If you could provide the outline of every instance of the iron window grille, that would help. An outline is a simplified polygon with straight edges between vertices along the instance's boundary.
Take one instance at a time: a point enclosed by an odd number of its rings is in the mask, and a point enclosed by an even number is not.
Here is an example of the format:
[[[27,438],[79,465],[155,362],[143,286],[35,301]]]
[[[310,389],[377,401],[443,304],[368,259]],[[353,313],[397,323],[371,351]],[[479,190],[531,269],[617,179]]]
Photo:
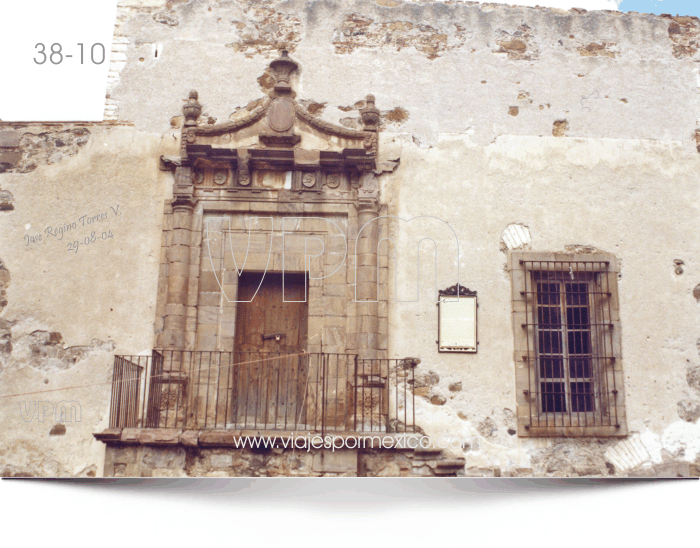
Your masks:
[[[519,252],[511,257],[511,271],[514,283],[514,321],[516,332],[516,374],[518,394],[519,436],[535,436],[626,435],[619,340],[619,326],[617,288],[617,274],[613,257],[597,255],[590,256],[534,253]]]

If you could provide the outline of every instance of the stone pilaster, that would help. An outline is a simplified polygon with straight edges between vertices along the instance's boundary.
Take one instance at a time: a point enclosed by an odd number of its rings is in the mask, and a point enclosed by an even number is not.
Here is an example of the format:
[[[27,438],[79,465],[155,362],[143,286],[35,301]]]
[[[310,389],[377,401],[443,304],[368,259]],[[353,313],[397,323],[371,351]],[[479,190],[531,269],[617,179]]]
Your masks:
[[[175,191],[175,198],[172,204],[172,222],[171,243],[168,253],[169,262],[168,271],[167,297],[164,324],[164,342],[167,349],[186,349],[186,325],[190,263],[190,249],[192,241],[191,234],[194,203],[191,197],[191,167],[178,167],[176,172]]]
[[[378,187],[376,178],[372,173],[362,176],[363,183],[358,192],[358,226],[359,234],[356,247],[356,295],[357,347],[360,358],[377,358],[377,341],[378,323],[377,248],[378,244],[379,224]]]

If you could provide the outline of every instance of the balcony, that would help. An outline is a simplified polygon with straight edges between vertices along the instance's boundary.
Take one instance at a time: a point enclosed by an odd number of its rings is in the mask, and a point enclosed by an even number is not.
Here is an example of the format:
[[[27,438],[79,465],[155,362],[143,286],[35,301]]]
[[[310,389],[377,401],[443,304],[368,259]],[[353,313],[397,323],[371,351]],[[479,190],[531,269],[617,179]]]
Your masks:
[[[117,433],[125,429],[158,429],[173,432],[222,430],[241,435],[263,435],[267,433],[377,433],[412,433],[416,431],[413,387],[415,366],[420,362],[416,359],[364,359],[352,354],[310,353],[211,352],[205,351],[154,350],[150,356],[115,356],[111,400],[109,430],[95,436],[104,441],[117,441]]]

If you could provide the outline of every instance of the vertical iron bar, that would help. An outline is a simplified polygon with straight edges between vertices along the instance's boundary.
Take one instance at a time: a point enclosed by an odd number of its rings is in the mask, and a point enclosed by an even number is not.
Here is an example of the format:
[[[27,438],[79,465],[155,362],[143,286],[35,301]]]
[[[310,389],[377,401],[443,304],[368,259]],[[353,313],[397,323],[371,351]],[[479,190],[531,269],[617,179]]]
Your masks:
[[[110,428],[116,428],[117,426],[115,415],[116,407],[116,399],[118,395],[118,386],[116,383],[118,373],[118,369],[119,357],[115,355],[114,359],[112,381],[112,386],[110,406],[110,417],[109,424]]]
[[[256,390],[255,395],[257,396],[255,399],[255,407],[254,424],[254,428],[257,428],[258,414],[258,409],[260,406],[262,397],[260,388],[261,380],[260,378],[262,373],[260,371],[260,356],[263,355],[260,352],[256,353],[257,358],[255,360],[251,360],[255,367],[256,375],[255,374]]]
[[[611,303],[612,297],[609,285],[610,280],[609,279],[609,262],[606,266],[606,279],[609,297],[608,298],[608,325],[602,326],[607,339],[609,336],[611,350],[609,358],[611,365],[613,380],[613,395],[615,419],[615,426],[618,427],[619,423],[618,413],[617,396],[618,391],[616,385],[617,381],[616,376],[616,362],[614,340],[614,335],[613,331],[614,327],[612,319]]]
[[[274,425],[274,429],[278,429],[278,422],[280,399],[280,371],[284,357],[280,357],[276,360],[277,380],[277,386],[275,400],[275,408]]]
[[[179,403],[181,398],[184,394],[184,387],[182,371],[183,351],[179,351],[178,369],[177,388],[176,397],[175,420],[175,428],[179,427],[178,426],[179,408]],[[170,359],[171,365],[173,360],[173,352],[171,349],[170,354]],[[184,423],[183,426],[184,429]]]
[[[248,361],[245,357],[248,353],[241,352],[239,355],[240,364],[246,368],[245,375],[246,382],[245,391],[244,423],[244,428],[247,429],[248,409],[250,386],[250,377],[251,373],[249,367],[253,364],[245,363],[244,362]]]
[[[197,392],[193,403],[195,407],[195,415],[194,424],[195,428],[199,428],[198,414],[200,399],[201,376],[202,366],[201,368],[202,358],[202,352],[198,352],[199,361],[197,375]]]
[[[413,413],[412,421],[413,419],[412,426],[412,431],[414,432],[416,431],[415,410],[415,395],[413,391],[412,393],[412,415]],[[411,369],[412,371],[412,385],[415,391],[415,365],[412,365]]]
[[[231,366],[232,352],[226,352],[228,359],[228,364],[226,368],[226,392],[225,390],[226,397],[224,413],[224,428],[227,428],[228,422],[228,418],[229,406],[230,404],[229,399],[231,396],[231,390],[230,385],[231,377],[233,373]]]
[[[184,419],[184,423],[187,427],[187,425],[192,426],[189,420],[188,409],[189,411],[189,401],[193,394],[194,383],[193,380],[194,376],[193,367],[193,363],[194,355],[193,351],[188,351],[189,358],[189,362],[187,368],[187,392],[183,395],[185,406]],[[183,360],[184,358],[184,350],[183,352]]]
[[[353,423],[355,433],[357,430],[357,408],[358,400],[357,402],[358,382],[358,355],[355,355],[354,360],[354,382],[353,384],[354,388],[353,407]]]
[[[168,373],[169,382],[167,384],[167,395],[165,399],[165,403],[166,409],[164,426],[167,427],[168,425],[169,412],[170,402],[170,393],[171,387],[172,381],[171,383],[172,378],[171,377],[172,371],[169,370]],[[161,380],[164,382],[165,380],[165,364],[163,364],[163,369],[162,374],[163,376]],[[155,360],[155,353],[154,358]]]
[[[334,416],[335,428],[337,431],[338,427],[338,398],[339,400],[338,391],[338,383],[339,371],[340,371],[338,363],[338,354],[334,354],[331,356],[335,357],[335,418]]]
[[[325,424],[326,406],[325,385],[326,371],[326,367],[325,355],[321,353],[322,373],[321,371],[322,389],[322,408],[321,425],[321,429],[322,437],[325,436]]]
[[[604,425],[605,421],[604,412],[607,417],[607,425],[611,426],[612,422],[611,419],[610,392],[608,375],[607,370],[607,335],[605,329],[605,307],[602,301],[604,288],[603,287],[603,279],[605,279],[607,286],[608,278],[607,266],[604,271],[603,263],[599,263],[600,283],[600,289],[599,300],[596,309],[596,338],[598,343],[596,349],[598,357],[598,368],[600,380],[600,398],[601,406],[600,417],[601,425]],[[606,295],[607,299],[610,299],[610,295]]]
[[[216,364],[217,370],[217,375],[215,389],[215,401],[214,405],[215,407],[214,428],[218,428],[218,412],[219,394],[220,384],[221,362],[221,351],[217,351],[217,356]]]
[[[210,388],[210,377],[212,366],[211,368],[211,363],[212,351],[208,351],[209,358],[208,361],[207,375],[206,394],[205,406],[204,417],[204,428],[206,429],[208,421],[208,410],[209,412],[208,404]]]
[[[530,331],[528,312],[528,306],[536,307],[535,300],[535,292],[528,293],[528,277],[532,274],[527,268],[527,262],[522,262],[525,294],[524,296],[525,300],[524,304],[525,312],[525,334],[527,354],[526,355],[526,368],[528,380],[528,389],[527,396],[530,426],[532,423],[532,390],[531,377],[534,372],[530,352],[530,338],[529,329]],[[533,316],[533,332],[536,332],[535,325],[535,321]],[[533,339],[533,346],[537,343]],[[531,280],[531,290],[533,281],[535,280]]]

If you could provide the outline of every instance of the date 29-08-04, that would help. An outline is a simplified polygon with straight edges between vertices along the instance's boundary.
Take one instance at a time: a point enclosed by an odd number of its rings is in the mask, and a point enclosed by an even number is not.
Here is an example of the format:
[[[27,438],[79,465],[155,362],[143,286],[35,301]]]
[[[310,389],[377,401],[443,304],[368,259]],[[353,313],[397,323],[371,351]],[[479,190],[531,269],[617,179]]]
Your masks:
[[[83,240],[84,245],[88,245],[94,243],[100,239],[98,234],[97,236],[93,230],[90,235],[91,236],[86,236]],[[78,239],[76,241],[68,243],[68,251],[73,251],[77,253],[81,243]],[[101,239],[105,240],[113,238],[112,230],[101,232]]]

